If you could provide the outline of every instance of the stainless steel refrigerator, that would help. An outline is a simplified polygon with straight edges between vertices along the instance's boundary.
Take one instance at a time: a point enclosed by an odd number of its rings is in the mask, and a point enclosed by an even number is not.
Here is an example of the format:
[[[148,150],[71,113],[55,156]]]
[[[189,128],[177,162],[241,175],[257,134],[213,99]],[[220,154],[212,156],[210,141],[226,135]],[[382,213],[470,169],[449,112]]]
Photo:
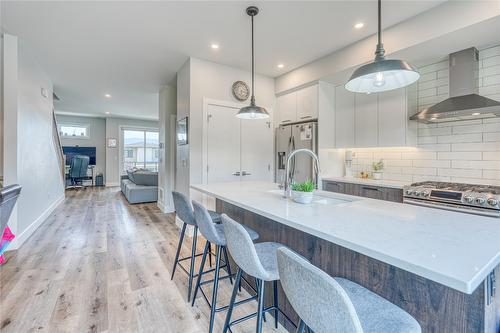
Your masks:
[[[317,154],[317,122],[309,122],[307,123],[285,125],[280,125],[276,130],[275,169],[275,181],[278,183],[283,183],[285,179],[285,167],[289,153],[296,149],[305,148],[309,149]],[[293,177],[294,182],[302,182],[308,179],[312,181],[316,181],[313,174],[313,162],[310,156],[302,154],[293,157],[290,164],[290,176]]]

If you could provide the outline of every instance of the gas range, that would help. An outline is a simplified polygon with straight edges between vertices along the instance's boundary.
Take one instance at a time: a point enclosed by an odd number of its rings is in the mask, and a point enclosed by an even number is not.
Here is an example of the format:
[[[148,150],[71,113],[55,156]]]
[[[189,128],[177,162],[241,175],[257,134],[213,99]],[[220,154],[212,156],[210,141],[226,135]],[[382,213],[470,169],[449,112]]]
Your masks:
[[[441,182],[427,181],[412,184],[403,188],[403,202],[405,203],[429,207],[438,208],[462,212],[495,217],[500,217],[500,186],[494,186]]]

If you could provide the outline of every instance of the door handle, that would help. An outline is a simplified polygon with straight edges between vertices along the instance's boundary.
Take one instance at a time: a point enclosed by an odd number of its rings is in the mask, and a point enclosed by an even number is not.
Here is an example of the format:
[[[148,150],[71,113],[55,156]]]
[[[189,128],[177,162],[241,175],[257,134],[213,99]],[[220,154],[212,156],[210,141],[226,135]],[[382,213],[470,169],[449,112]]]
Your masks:
[[[243,171],[242,174],[242,176],[247,176],[252,174],[245,171]]]
[[[238,171],[234,173],[233,172],[233,176],[239,176],[242,174]]]
[[[372,187],[362,186],[363,191],[364,190],[377,191],[382,191],[378,188]]]

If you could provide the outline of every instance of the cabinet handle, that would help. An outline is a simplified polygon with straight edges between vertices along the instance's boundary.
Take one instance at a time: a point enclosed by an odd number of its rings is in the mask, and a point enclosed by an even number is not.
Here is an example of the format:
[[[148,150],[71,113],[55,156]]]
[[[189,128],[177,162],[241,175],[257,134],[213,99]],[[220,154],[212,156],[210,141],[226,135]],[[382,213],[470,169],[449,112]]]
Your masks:
[[[311,118],[313,117],[309,115],[310,116],[306,116],[300,117],[300,119],[304,119]]]
[[[291,122],[291,120],[282,120],[282,123],[289,122]]]
[[[234,173],[233,172],[233,176],[240,176],[241,175],[239,171]]]
[[[382,191],[378,188],[365,186],[362,186],[363,191],[364,190],[377,191]]]
[[[251,173],[244,171],[242,172],[242,176],[247,176],[251,175]]]

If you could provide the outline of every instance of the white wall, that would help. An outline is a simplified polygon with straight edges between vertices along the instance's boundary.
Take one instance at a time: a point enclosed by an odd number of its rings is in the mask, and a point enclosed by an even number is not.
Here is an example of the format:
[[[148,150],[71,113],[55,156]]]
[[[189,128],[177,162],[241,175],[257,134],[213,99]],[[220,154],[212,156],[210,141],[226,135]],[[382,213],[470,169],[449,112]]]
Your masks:
[[[190,58],[189,62],[185,64],[178,74],[178,102],[178,119],[182,119],[186,114],[186,110],[189,109],[189,147],[180,147],[177,152],[181,168],[178,172],[177,179],[179,179],[177,185],[178,190],[188,194],[188,184],[202,183],[202,147],[203,105],[203,98],[238,102],[232,95],[231,86],[235,81],[242,80],[251,85],[251,72],[195,58]],[[274,79],[256,74],[255,91],[257,104],[267,108],[271,111],[275,108]],[[182,168],[189,166],[189,183],[179,177],[186,177],[186,172]],[[189,149],[189,160],[183,164],[185,149]],[[186,99],[187,94],[190,98],[187,106]],[[185,93],[189,86],[189,94]]]
[[[353,169],[358,172],[371,169],[371,163],[382,158],[386,165],[384,175],[384,179],[399,180],[413,182],[425,180],[435,180],[495,185],[500,186],[500,118],[458,121],[435,124],[418,124],[418,143],[416,148],[354,149],[356,156],[353,161]],[[448,59],[440,62],[421,67],[419,70],[422,75],[418,83],[418,106],[419,110],[448,98],[449,94],[448,73]],[[500,45],[480,51],[479,94],[500,101]]]
[[[64,185],[52,135],[52,83],[50,79],[37,64],[28,48],[21,43],[14,37],[8,36],[9,42],[4,45],[4,53],[5,67],[9,72],[4,78],[5,124],[6,135],[5,148],[5,185],[19,183],[22,187],[22,191],[18,201],[14,219],[8,223],[17,237],[12,248],[16,247],[23,243],[36,229],[64,198]],[[46,90],[46,97],[41,94],[42,89]]]
[[[177,99],[176,94],[176,87],[166,86],[160,90],[159,97],[159,119],[160,127],[159,131],[160,151],[158,187],[159,187],[158,206],[163,212],[173,212],[174,210],[171,192],[175,187],[175,151],[176,147],[175,136],[175,123],[177,105],[176,104]]]
[[[189,59],[181,68],[177,74],[177,121],[189,116],[190,110],[190,90],[191,92],[190,64],[191,60]],[[175,190],[184,193],[189,193],[189,181],[190,177],[189,162],[189,145],[176,146],[176,159],[175,182]],[[191,130],[189,127],[189,135],[191,135]],[[190,137],[189,142],[190,144]]]
[[[3,87],[4,75],[4,67],[3,48],[4,40],[3,35],[4,34],[0,33],[0,180],[3,179],[3,159],[4,151],[3,147],[4,143],[4,124],[3,120],[4,108],[3,103],[4,99],[3,95],[4,91]],[[0,11],[1,13],[1,8]]]
[[[113,138],[117,139],[117,148],[108,148],[106,143],[106,186],[118,186],[120,177],[119,173],[120,153],[121,139],[120,131],[122,126],[149,128],[159,129],[159,121],[152,121],[121,118],[106,118],[106,139]]]
[[[85,139],[81,138],[69,138],[61,137],[61,142],[62,146],[70,146],[91,147],[96,147],[96,173],[103,173],[104,177],[104,181],[106,181],[106,153],[106,121],[104,118],[84,117],[61,115],[57,115],[56,117],[58,124],[89,125],[90,137]]]

